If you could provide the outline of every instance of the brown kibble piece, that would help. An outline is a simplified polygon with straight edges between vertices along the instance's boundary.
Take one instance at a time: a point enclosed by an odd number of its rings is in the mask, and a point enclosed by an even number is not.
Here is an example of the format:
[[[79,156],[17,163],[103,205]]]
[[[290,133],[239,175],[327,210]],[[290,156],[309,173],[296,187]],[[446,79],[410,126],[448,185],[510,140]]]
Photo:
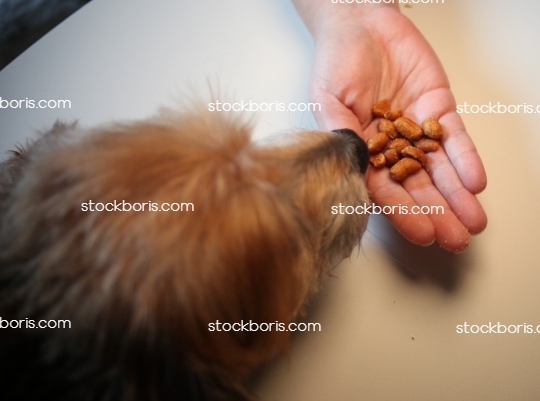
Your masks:
[[[385,119],[380,119],[378,125],[379,132],[385,133],[390,139],[394,139],[397,138],[398,134],[396,129],[394,125],[391,120]]]
[[[419,149],[423,151],[424,153],[433,152],[439,149],[439,142],[435,140],[427,138],[423,138],[416,142],[415,141],[415,146]]]
[[[412,141],[416,141],[420,139],[423,135],[423,131],[421,127],[409,118],[405,117],[400,117],[393,122],[398,132],[402,134],[406,138]]]
[[[387,167],[391,167],[399,161],[400,155],[396,149],[388,149],[383,153],[386,159],[386,165]]]
[[[371,155],[379,153],[385,148],[389,141],[389,140],[388,136],[384,133],[378,133],[372,137],[367,141],[367,145],[369,152]]]
[[[410,175],[422,169],[421,163],[414,159],[409,157],[405,157],[396,163],[390,170],[390,174],[393,179],[397,181],[402,181]]]
[[[437,140],[441,138],[443,133],[442,128],[442,127],[438,121],[432,118],[428,118],[423,121],[422,126],[425,135],[429,138],[433,139],[437,139]]]
[[[388,144],[387,149],[394,149],[400,154],[402,153],[401,152],[405,147],[410,146],[410,142],[407,140],[403,138],[398,138],[393,140]]]
[[[386,165],[386,161],[385,157],[382,153],[378,153],[378,154],[370,156],[370,162],[374,167],[378,168],[382,167]]]
[[[385,113],[384,117],[389,120],[393,121],[397,119],[398,118],[402,117],[403,113],[401,109],[395,109],[397,110],[392,110]]]
[[[407,157],[411,157],[419,161],[422,165],[423,166],[425,166],[427,160],[426,159],[425,153],[421,150],[413,146],[408,146],[402,150],[401,153],[402,155]]]
[[[391,105],[390,106],[390,101],[386,99],[384,99],[374,104],[373,109],[372,107],[372,112],[375,117],[384,117],[386,113],[390,111]]]
[[[439,122],[432,118],[428,118],[423,121],[421,126],[410,119],[402,116],[402,109],[390,110],[390,102],[385,99],[373,105],[373,116],[382,117],[378,122],[379,133],[373,137],[367,142],[371,157],[370,161],[373,166],[380,167],[384,165],[390,168],[390,176],[397,181],[402,181],[410,175],[420,170],[427,162],[426,153],[437,151],[440,145],[439,140],[442,136],[443,130]]]

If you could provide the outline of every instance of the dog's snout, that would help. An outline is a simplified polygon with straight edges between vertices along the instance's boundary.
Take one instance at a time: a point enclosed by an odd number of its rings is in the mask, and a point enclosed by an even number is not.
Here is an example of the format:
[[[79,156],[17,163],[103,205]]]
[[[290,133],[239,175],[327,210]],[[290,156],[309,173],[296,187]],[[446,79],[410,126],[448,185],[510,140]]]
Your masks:
[[[366,171],[369,164],[369,151],[366,143],[356,132],[352,130],[347,128],[344,128],[331,131],[339,134],[346,135],[354,139],[355,143],[356,151],[357,158],[360,170],[363,175]]]

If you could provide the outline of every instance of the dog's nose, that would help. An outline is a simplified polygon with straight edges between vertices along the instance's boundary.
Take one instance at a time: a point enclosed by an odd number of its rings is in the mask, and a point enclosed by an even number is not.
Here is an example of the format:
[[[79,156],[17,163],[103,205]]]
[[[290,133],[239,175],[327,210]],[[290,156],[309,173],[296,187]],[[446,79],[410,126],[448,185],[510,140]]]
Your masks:
[[[369,164],[369,151],[366,143],[356,132],[352,130],[347,128],[339,129],[331,131],[333,132],[349,136],[355,140],[356,153],[360,170],[362,174],[366,174],[365,173]]]

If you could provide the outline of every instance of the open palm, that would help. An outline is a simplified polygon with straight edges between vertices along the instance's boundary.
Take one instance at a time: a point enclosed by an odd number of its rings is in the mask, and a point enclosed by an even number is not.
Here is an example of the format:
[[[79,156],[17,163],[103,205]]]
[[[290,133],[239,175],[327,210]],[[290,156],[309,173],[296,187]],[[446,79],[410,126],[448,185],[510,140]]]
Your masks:
[[[412,23],[394,8],[381,7],[368,13],[340,20],[339,24],[328,24],[318,37],[310,88],[310,100],[321,103],[322,109],[315,117],[321,129],[352,128],[366,140],[377,132],[377,121],[372,121],[371,108],[374,103],[385,98],[391,101],[393,108],[402,108],[406,116],[419,123],[429,116],[438,119],[443,127],[442,149],[429,154],[426,169],[409,177],[400,184],[390,179],[388,169],[368,169],[367,185],[374,203],[381,206],[404,205],[411,210],[411,206],[444,206],[444,214],[416,215],[395,213],[387,216],[397,229],[412,242],[425,245],[437,240],[443,248],[456,252],[463,250],[468,246],[470,234],[480,233],[487,225],[487,218],[475,195],[485,188],[487,180],[481,160],[455,108],[455,102],[442,66],[431,47]]]

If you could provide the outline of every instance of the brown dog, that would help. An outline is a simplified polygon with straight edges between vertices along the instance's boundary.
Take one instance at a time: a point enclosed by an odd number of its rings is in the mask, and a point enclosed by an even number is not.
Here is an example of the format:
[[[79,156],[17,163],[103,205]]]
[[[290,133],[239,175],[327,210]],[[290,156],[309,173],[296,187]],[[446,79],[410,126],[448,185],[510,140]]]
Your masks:
[[[0,167],[0,318],[17,325],[0,329],[0,375],[2,400],[112,400],[116,401],[246,399],[241,380],[251,368],[287,348],[290,332],[279,330],[255,331],[209,331],[210,322],[290,323],[301,312],[306,300],[319,289],[321,281],[338,261],[350,254],[366,227],[367,215],[332,215],[330,206],[340,204],[357,205],[369,202],[363,178],[368,158],[366,144],[349,129],[331,133],[314,131],[298,133],[280,145],[260,146],[250,140],[250,128],[238,120],[204,110],[182,113],[165,112],[150,120],[89,130],[59,123],[27,149],[18,149]],[[90,211],[89,201],[103,205],[129,202],[132,211]],[[29,321],[70,320],[71,328],[29,328]],[[192,205],[180,211],[157,211],[163,204]]]

